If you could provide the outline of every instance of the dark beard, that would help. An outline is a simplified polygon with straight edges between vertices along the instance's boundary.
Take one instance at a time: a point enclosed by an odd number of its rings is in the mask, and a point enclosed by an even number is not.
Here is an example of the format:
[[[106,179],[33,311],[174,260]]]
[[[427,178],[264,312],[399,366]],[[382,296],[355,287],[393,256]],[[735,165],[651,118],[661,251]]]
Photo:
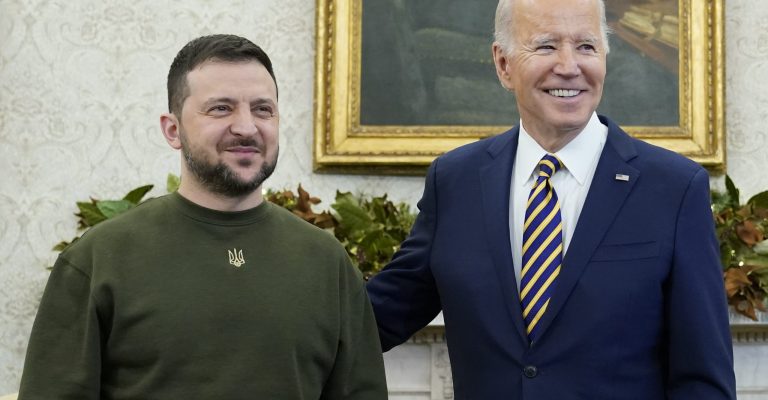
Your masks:
[[[259,188],[266,179],[273,173],[276,166],[277,154],[274,160],[269,160],[265,159],[259,171],[251,180],[247,181],[241,180],[234,171],[222,162],[215,164],[208,163],[201,157],[197,157],[190,149],[186,139],[186,135],[181,135],[182,148],[182,152],[189,170],[197,179],[201,185],[211,192],[228,197],[241,197],[252,193]],[[237,144],[245,146],[257,146],[254,141],[244,140]],[[266,154],[262,146],[258,146],[262,150],[262,154]],[[248,161],[244,162],[247,166]]]

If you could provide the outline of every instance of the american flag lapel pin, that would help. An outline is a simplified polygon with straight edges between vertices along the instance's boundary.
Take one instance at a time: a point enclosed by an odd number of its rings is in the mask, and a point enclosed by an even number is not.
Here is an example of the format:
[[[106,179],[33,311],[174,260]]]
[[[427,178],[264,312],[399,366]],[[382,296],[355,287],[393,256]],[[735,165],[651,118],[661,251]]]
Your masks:
[[[629,180],[629,176],[624,174],[616,174],[615,176],[615,180],[620,181],[628,182]]]

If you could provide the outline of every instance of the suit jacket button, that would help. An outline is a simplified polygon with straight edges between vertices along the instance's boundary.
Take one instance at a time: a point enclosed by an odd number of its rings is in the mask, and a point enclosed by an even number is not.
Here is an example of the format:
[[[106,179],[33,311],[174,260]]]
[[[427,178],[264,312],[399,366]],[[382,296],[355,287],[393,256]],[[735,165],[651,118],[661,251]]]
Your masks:
[[[523,374],[528,378],[533,378],[537,376],[538,372],[536,367],[534,366],[525,366],[523,370]]]

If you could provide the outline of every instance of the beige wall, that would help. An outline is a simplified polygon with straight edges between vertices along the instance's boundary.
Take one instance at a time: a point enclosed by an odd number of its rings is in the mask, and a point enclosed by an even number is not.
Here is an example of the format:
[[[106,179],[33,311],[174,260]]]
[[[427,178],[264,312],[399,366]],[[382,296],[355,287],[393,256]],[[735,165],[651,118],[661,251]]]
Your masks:
[[[263,45],[272,57],[280,84],[282,124],[280,166],[267,185],[276,189],[301,183],[312,193],[330,202],[336,189],[390,194],[393,199],[415,203],[421,191],[423,178],[321,175],[311,173],[313,64],[314,60],[314,0],[233,0],[224,7],[205,1],[0,0],[0,394],[16,390],[28,335],[47,273],[44,267],[55,258],[51,245],[75,233],[74,202],[93,195],[101,198],[121,195],[130,188],[150,182],[159,186],[154,195],[163,193],[166,173],[178,171],[178,156],[163,142],[158,127],[158,116],[165,108],[165,74],[175,52],[190,39],[204,33],[229,32],[246,36]],[[747,195],[768,188],[767,162],[768,76],[768,3],[763,0],[728,0],[726,6],[728,171]]]

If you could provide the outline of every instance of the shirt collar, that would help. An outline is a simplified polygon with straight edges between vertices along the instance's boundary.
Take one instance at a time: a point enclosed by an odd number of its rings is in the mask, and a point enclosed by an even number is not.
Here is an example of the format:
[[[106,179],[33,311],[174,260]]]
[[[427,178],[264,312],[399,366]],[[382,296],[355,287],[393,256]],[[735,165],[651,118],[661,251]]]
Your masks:
[[[608,128],[601,123],[594,111],[585,128],[570,142],[563,148],[554,154],[564,163],[564,171],[568,171],[576,180],[579,185],[584,185],[589,174],[591,165],[601,151],[606,140]],[[536,171],[538,163],[547,152],[526,131],[521,120],[514,173],[516,181],[521,186],[526,184],[533,176]]]

